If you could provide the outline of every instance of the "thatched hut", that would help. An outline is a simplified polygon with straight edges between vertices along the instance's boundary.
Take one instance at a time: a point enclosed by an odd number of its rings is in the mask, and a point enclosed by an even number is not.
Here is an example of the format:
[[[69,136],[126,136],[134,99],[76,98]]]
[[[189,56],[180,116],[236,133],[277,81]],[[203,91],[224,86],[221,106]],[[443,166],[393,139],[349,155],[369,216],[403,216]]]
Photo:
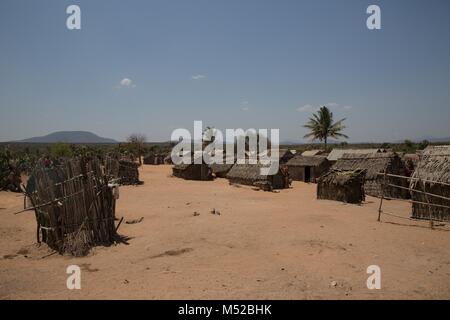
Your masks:
[[[222,157],[222,163],[214,163],[210,165],[212,171],[215,177],[222,178],[226,178],[227,173],[228,173],[235,163],[236,162],[234,154],[230,155],[226,155],[225,153],[221,152],[218,155]]]
[[[282,165],[286,164],[287,162],[295,156],[289,149],[279,149],[279,164]]]
[[[279,149],[278,153],[278,157],[279,165],[283,165],[287,163],[290,159],[292,159],[295,155],[291,150],[287,149]],[[271,153],[270,149],[267,150],[258,154],[256,158],[259,160],[263,158],[263,157],[267,157],[269,158],[271,157]],[[249,155],[247,153],[246,155],[246,159],[249,159]]]
[[[192,162],[188,164],[180,164],[174,165],[172,169],[173,173],[173,176],[181,178],[187,180],[201,180],[203,181],[212,180],[213,178],[211,167],[202,160],[202,163],[196,164],[195,161],[198,157],[202,157],[201,153],[196,155],[194,153],[192,156]]]
[[[215,164],[211,164],[211,170],[215,177],[222,178],[226,178],[227,173],[230,171],[234,164],[227,164],[225,163],[221,164],[217,164],[213,163]]]
[[[142,184],[143,182],[139,180],[139,172],[138,170],[139,164],[135,162],[124,160],[119,160],[119,167],[117,179],[118,177],[121,185],[133,185]]]
[[[366,194],[377,197],[381,197],[382,194],[387,197],[405,199],[409,198],[409,194],[408,190],[388,186],[388,184],[398,185],[405,188],[409,187],[406,179],[386,176],[385,185],[383,173],[392,174],[402,176],[406,176],[406,169],[403,162],[397,154],[393,152],[376,152],[378,153],[366,154],[345,154],[334,164],[332,168],[344,171],[353,171],[359,169],[366,170],[364,189]]]
[[[143,182],[139,180],[139,164],[135,162],[131,159],[129,155],[122,155],[117,153],[113,153],[106,156],[103,163],[105,175],[107,175],[110,180],[116,180],[122,185],[136,185],[143,184]]]
[[[164,164],[165,156],[164,154],[152,153],[151,153],[144,156],[143,163],[149,165],[159,165]]]
[[[292,180],[308,182],[315,182],[318,177],[329,169],[330,165],[326,157],[324,156],[307,156],[297,155],[289,160],[286,164],[289,170],[289,174]]]
[[[202,180],[204,181],[213,179],[212,172],[211,168],[207,164],[204,163],[200,164],[182,164],[174,165],[172,171],[173,169],[173,176],[181,178],[187,180]]]
[[[365,200],[364,186],[365,170],[344,171],[333,169],[319,177],[317,184],[317,199],[323,199],[334,200],[349,203],[359,204]]]
[[[328,154],[327,158],[329,162],[333,165],[338,160],[344,156],[344,154],[358,154],[363,155],[377,153],[382,153],[386,152],[386,150],[382,148],[362,149],[341,149],[335,148]]]
[[[226,176],[230,183],[254,186],[257,186],[265,190],[281,189],[289,187],[289,176],[288,171],[281,167],[275,175],[261,175],[260,169],[264,167],[262,164],[235,164],[231,169]]]
[[[450,220],[450,194],[450,146],[429,146],[424,151],[410,182],[410,189],[420,191],[416,192],[412,191],[411,196],[413,201],[412,210],[412,218],[427,219],[446,220]],[[430,195],[431,194],[447,198],[445,199]],[[426,203],[437,205],[438,206],[428,206]],[[430,194],[420,193],[420,192],[425,192]]]

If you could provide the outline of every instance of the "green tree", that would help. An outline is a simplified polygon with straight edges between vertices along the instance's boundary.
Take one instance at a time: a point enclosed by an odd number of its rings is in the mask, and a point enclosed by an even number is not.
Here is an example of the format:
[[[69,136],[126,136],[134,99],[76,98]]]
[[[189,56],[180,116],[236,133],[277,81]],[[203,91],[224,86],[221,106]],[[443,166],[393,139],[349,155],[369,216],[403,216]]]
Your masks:
[[[423,140],[423,141],[419,143],[418,149],[422,150],[426,148],[431,143],[427,140]]]
[[[342,123],[346,120],[344,118],[334,123],[333,114],[326,106],[322,106],[316,114],[314,114],[304,126],[306,128],[310,131],[303,137],[314,140],[318,139],[319,141],[323,141],[326,149],[327,145],[328,138],[331,137],[336,139],[341,138],[347,138],[349,137],[341,132],[347,127]]]
[[[415,147],[413,142],[409,140],[405,140],[403,145],[404,145],[403,151],[409,153],[413,152],[415,151]]]
[[[73,155],[72,149],[70,145],[66,143],[62,142],[58,142],[53,144],[52,144],[50,148],[50,154],[53,158],[70,157]]]
[[[128,148],[134,155],[138,157],[139,160],[139,164],[142,165],[142,160],[141,158],[144,154],[145,148],[146,136],[142,134],[132,134],[127,138]]]

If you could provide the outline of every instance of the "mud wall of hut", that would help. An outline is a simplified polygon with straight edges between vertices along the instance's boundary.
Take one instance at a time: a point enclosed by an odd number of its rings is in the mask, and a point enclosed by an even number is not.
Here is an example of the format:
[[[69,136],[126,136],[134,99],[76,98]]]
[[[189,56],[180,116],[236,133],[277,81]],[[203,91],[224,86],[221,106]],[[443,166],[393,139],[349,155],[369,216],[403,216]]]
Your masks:
[[[305,181],[305,177],[306,167],[310,167],[310,181],[308,182],[316,182],[317,179],[325,172],[329,169],[329,167],[328,163],[325,163],[318,166],[289,166],[289,175],[292,180],[297,181]]]

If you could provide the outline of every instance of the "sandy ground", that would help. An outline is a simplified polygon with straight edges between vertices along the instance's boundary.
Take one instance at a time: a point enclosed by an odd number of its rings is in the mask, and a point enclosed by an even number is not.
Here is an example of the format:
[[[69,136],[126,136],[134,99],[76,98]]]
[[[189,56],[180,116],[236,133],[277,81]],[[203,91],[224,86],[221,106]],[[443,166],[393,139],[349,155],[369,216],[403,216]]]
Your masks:
[[[439,230],[430,230],[427,223],[387,216],[383,216],[383,222],[377,222],[378,199],[369,197],[362,206],[315,199],[316,185],[294,182],[292,189],[271,193],[229,185],[226,179],[217,179],[211,182],[187,181],[170,177],[171,166],[144,166],[141,171],[142,186],[121,187],[116,214],[126,220],[145,217],[140,224],[121,224],[118,232],[131,238],[129,244],[95,248],[87,257],[75,258],[50,253],[46,246],[37,247],[35,243],[35,221],[33,212],[12,214],[23,207],[23,198],[16,194],[0,191],[0,299],[6,299],[423,299],[450,299],[450,226],[441,226]],[[80,265],[82,271],[81,290],[68,290],[66,286],[66,267],[72,264]],[[369,265],[378,265],[381,269],[381,290],[369,290],[366,285],[367,276],[366,270]],[[410,204],[398,201],[388,201],[385,210],[408,218]],[[209,213],[214,208],[220,211],[220,215]]]

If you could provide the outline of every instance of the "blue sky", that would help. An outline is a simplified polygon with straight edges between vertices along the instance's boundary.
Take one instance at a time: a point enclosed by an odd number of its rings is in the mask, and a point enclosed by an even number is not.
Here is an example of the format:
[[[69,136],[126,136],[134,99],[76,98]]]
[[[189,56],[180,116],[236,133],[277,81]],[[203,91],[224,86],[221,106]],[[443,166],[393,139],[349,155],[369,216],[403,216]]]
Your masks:
[[[85,130],[122,141],[129,133],[142,132],[152,141],[167,141],[173,129],[183,127],[192,130],[193,120],[202,120],[204,124],[221,128],[280,128],[280,140],[300,140],[306,132],[302,127],[317,106],[328,104],[338,119],[345,117],[350,141],[386,141],[427,136],[450,137],[450,1],[442,0],[418,1],[383,1],[347,0],[339,1],[237,0],[123,1],[1,0],[0,5],[0,141],[26,138],[61,130]],[[72,4],[80,5],[82,14],[82,29],[73,31],[66,29],[66,7]],[[381,6],[381,30],[371,31],[366,28],[366,9],[371,3]]]

